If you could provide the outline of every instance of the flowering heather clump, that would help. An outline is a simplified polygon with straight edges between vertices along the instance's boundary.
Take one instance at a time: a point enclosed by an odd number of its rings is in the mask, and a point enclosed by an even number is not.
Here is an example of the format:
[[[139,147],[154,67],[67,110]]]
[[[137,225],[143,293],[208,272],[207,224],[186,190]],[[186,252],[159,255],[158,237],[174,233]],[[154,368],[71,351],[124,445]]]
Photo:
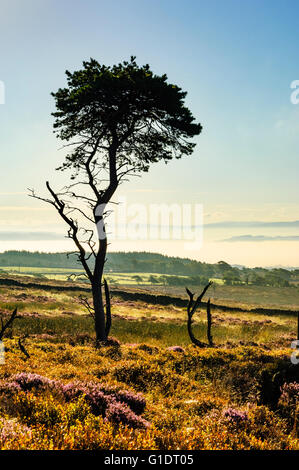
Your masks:
[[[296,402],[299,402],[299,384],[298,382],[294,382],[292,383],[284,383],[281,389],[280,403],[292,404],[296,404]]]
[[[12,377],[13,382],[0,382],[0,391],[9,392],[28,392],[34,389],[38,390],[47,388],[62,395],[67,402],[77,400],[83,397],[85,401],[90,407],[92,413],[97,416],[102,416],[113,422],[126,424],[135,428],[144,428],[149,426],[148,422],[139,416],[144,410],[146,405],[146,401],[141,393],[135,393],[125,390],[118,390],[114,388],[92,382],[84,383],[78,381],[66,384],[61,383],[60,381],[52,380],[37,374],[25,373],[20,373]]]
[[[100,384],[90,382],[85,384],[78,382],[76,382],[61,386],[62,393],[67,400],[75,399],[84,393],[87,399],[94,408],[99,407],[99,403],[101,408],[109,404],[109,400],[114,399],[119,402],[127,404],[136,414],[140,414],[144,411],[146,404],[145,399],[141,393],[135,393],[125,390],[119,390]]]
[[[144,396],[140,393],[134,393],[130,391],[124,390],[117,390],[110,387],[105,386],[101,385],[96,385],[104,394],[109,395],[113,397],[118,401],[126,404],[138,415],[142,414],[145,409],[146,403]]]
[[[15,393],[21,390],[21,389],[20,385],[16,382],[12,382],[0,381],[0,393],[11,394]]]
[[[135,393],[125,390],[119,390],[100,384],[92,383],[92,382],[84,384],[80,382],[75,382],[64,385],[58,381],[52,380],[37,374],[27,373],[21,373],[13,376],[13,382],[0,382],[0,392],[2,388],[6,390],[10,389],[15,390],[21,390],[28,391],[34,388],[38,389],[43,388],[50,388],[62,393],[67,400],[75,399],[83,394],[89,397],[91,402],[98,403],[101,401],[105,404],[105,399],[102,395],[110,396],[123,403],[126,403],[135,413],[140,414],[144,411],[146,405],[146,401],[141,393]]]
[[[4,442],[8,439],[22,438],[25,434],[30,434],[30,429],[26,426],[19,423],[14,419],[6,419],[0,418],[0,441]]]
[[[183,352],[185,351],[184,348],[183,348],[180,346],[171,346],[167,348],[168,351],[179,352]]]
[[[134,428],[148,428],[150,425],[150,423],[141,417],[136,415],[128,406],[115,400],[116,401],[111,401],[108,407],[105,415],[106,419],[116,424],[123,423],[121,424],[127,425]]]
[[[131,392],[124,390],[120,390],[111,394],[116,398],[117,402],[118,401],[126,404],[138,415],[142,414],[145,409],[146,405],[146,401],[142,394],[140,393],[135,394]]]
[[[55,381],[51,380],[46,377],[41,376],[37,374],[27,373],[20,373],[18,374],[13,376],[13,382],[17,383],[23,391],[28,391],[33,389],[34,388],[38,389],[43,388],[51,387],[55,386]]]
[[[246,412],[245,411],[241,411],[233,408],[228,408],[224,410],[222,414],[225,419],[232,424],[234,424],[238,425],[248,420],[248,416]]]
[[[84,395],[86,401],[90,406],[93,414],[98,415],[104,415],[107,408],[112,398],[106,395],[100,390],[97,388],[96,384],[89,383],[87,384],[74,383],[70,383],[62,387],[62,392],[64,396],[67,401],[72,400]]]
[[[120,422],[136,427],[147,427],[148,423],[137,415],[137,411],[139,414],[145,409],[145,401],[142,395],[120,390],[119,392],[94,383],[89,383],[83,384],[76,382],[62,386],[62,391],[65,399],[70,400],[77,398],[82,395],[84,395],[86,401],[90,406],[93,414],[105,416],[109,420],[116,422]]]
[[[77,381],[75,382],[71,382],[65,385],[58,382],[57,386],[61,388],[60,389],[66,401],[69,401],[74,400],[78,398],[84,394],[86,395],[88,392],[87,388],[81,383]]]

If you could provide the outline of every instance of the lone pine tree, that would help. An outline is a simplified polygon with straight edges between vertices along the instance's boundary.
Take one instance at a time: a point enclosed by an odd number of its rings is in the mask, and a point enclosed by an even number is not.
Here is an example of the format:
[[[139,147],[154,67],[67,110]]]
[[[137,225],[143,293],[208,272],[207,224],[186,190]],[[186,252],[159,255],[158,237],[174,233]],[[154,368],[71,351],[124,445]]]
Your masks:
[[[103,284],[103,272],[107,249],[107,239],[105,225],[106,207],[122,181],[130,175],[148,171],[152,163],[169,160],[192,154],[195,144],[190,139],[199,134],[202,129],[184,103],[186,95],[179,87],[168,82],[165,74],[160,76],[153,73],[149,65],[138,66],[134,56],[130,60],[111,66],[102,65],[93,59],[83,62],[83,68],[72,73],[66,70],[67,86],[52,94],[56,104],[54,131],[69,150],[63,163],[57,170],[71,170],[69,185],[59,192],[55,192],[48,182],[49,199],[38,197],[32,190],[31,195],[54,206],[68,227],[68,237],[73,240],[77,251],[78,261],[82,264],[91,286],[92,304],[85,298],[84,303],[94,318],[97,343],[107,339],[111,322],[109,292],[107,283]],[[107,320],[105,314],[105,303],[103,297],[103,286],[106,294]]]

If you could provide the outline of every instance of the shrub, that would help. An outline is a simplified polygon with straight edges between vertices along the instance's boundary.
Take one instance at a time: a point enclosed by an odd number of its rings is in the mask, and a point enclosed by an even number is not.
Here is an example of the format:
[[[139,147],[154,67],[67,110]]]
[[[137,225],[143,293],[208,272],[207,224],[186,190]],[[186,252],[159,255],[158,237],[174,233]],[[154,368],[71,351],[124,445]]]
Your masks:
[[[284,383],[281,389],[280,403],[283,403],[290,406],[296,406],[296,405],[299,401],[299,383],[297,382],[293,382],[291,383]]]
[[[117,390],[107,386],[98,385],[101,391],[107,395],[111,395],[119,402],[127,404],[135,413],[139,415],[143,413],[145,409],[146,405],[146,401],[144,397],[141,393],[134,393],[130,391],[124,390]]]
[[[20,385],[16,382],[14,381],[12,382],[0,381],[0,394],[4,394],[7,396],[14,394],[21,390],[21,389]]]
[[[37,396],[30,392],[20,391],[13,399],[14,410],[17,415],[25,424],[30,426],[38,424],[48,426],[46,427],[51,427],[62,421],[63,407],[62,405],[55,402],[52,396]]]
[[[5,443],[5,442],[9,440],[14,441],[18,439],[23,439],[26,435],[30,436],[31,432],[30,428],[21,424],[15,419],[10,419],[0,418],[0,442],[1,448]]]
[[[132,385],[140,391],[144,391],[157,387],[166,389],[167,387],[166,381],[168,381],[167,375],[163,369],[160,366],[151,364],[147,362],[139,361],[130,362],[124,363],[119,367],[115,368],[114,373],[115,378],[120,381]]]
[[[282,416],[287,420],[289,427],[290,432],[292,428],[294,434],[297,435],[298,426],[297,419],[299,407],[299,382],[293,382],[291,383],[285,383],[281,388],[281,395],[278,404],[278,408]]]
[[[90,412],[96,416],[102,416],[117,423],[121,422],[130,426],[138,428],[150,426],[148,422],[139,416],[144,411],[146,404],[144,397],[139,393],[135,394],[126,390],[120,390],[91,382],[83,383],[78,381],[66,384],[36,374],[26,373],[20,373],[12,377],[13,382],[1,382],[0,389],[6,392],[9,391],[14,397],[14,404],[20,416],[29,422],[40,423],[51,425],[60,420],[58,408],[55,407],[52,395],[42,403],[36,400],[35,395],[29,392],[36,390],[48,390],[62,396],[65,401],[75,403],[82,400],[88,405]],[[45,408],[43,420],[36,415],[42,414],[43,403]],[[15,392],[20,392],[16,395],[15,396]]]
[[[232,408],[228,408],[223,410],[222,415],[227,421],[227,422],[235,425],[238,426],[247,421],[248,421],[248,416],[247,412]]]
[[[117,424],[121,423],[129,426],[133,428],[146,428],[150,426],[150,423],[141,417],[135,414],[127,405],[111,400],[107,408],[105,415],[108,420],[112,422]]]
[[[48,388],[55,386],[55,381],[51,380],[46,377],[41,376],[37,374],[27,373],[21,373],[17,374],[12,377],[14,383],[18,384],[23,391],[29,391],[33,389]]]

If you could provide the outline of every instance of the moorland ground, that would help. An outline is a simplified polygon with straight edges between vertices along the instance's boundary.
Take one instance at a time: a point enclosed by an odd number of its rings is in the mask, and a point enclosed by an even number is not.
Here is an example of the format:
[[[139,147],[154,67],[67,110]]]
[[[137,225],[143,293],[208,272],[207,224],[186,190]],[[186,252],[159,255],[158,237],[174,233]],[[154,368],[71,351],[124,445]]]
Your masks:
[[[264,298],[258,286],[217,286],[211,294],[219,304],[237,305],[240,297],[236,289],[243,289],[242,311],[213,309],[212,333],[215,347],[198,348],[190,344],[186,326],[186,308],[173,305],[162,305],[136,300],[124,300],[115,290],[112,300],[112,318],[111,341],[96,350],[94,344],[93,321],[80,302],[80,283],[41,279],[17,276],[11,278],[21,281],[21,285],[5,285],[6,275],[1,274],[0,310],[5,318],[18,306],[19,317],[4,338],[5,352],[5,363],[0,366],[0,448],[5,449],[299,449],[298,433],[299,365],[292,364],[290,344],[296,338],[297,318],[295,309],[297,288],[263,288]],[[206,342],[206,317],[203,309],[194,315],[194,332],[200,340]],[[277,308],[288,307],[288,312],[252,313],[252,307],[260,306]],[[184,288],[173,288],[172,293],[184,296]],[[145,287],[131,285],[127,288],[140,291]],[[19,339],[25,347],[28,357],[20,350]],[[290,289],[287,300],[285,289]],[[49,289],[42,288],[46,282]],[[25,285],[30,281],[31,287]]]

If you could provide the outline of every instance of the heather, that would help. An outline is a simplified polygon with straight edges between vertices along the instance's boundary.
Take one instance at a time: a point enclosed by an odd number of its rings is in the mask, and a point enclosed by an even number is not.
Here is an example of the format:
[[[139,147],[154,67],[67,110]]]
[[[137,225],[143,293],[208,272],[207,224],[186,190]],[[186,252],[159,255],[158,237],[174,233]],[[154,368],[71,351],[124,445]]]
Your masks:
[[[27,340],[27,349],[30,353],[30,358],[25,360],[20,353],[15,340],[7,338],[5,342],[7,351],[5,364],[1,366],[0,379],[0,449],[192,449],[299,449],[297,416],[298,410],[298,368],[289,361],[289,351],[282,349],[271,350],[261,347],[246,346],[197,349],[191,346],[168,348],[142,343],[109,344],[98,349],[91,344],[79,344],[73,345],[36,338]]]
[[[190,342],[186,326],[186,310],[172,305],[147,304],[140,301],[125,301],[116,296],[112,300],[112,327],[109,341],[95,349],[92,319],[86,313],[78,300],[79,292],[52,288],[50,293],[39,288],[20,287],[1,287],[0,308],[5,320],[14,307],[19,306],[19,317],[4,336],[5,364],[0,365],[0,449],[133,449],[172,450],[181,449],[230,450],[299,449],[298,430],[298,402],[299,366],[291,363],[290,345],[296,331],[296,316],[287,314],[264,315],[256,313],[212,310],[212,333],[215,347],[196,348]],[[199,341],[206,342],[206,315],[199,310],[194,317],[193,329]],[[23,342],[29,357],[20,350],[18,340],[27,337]]]

